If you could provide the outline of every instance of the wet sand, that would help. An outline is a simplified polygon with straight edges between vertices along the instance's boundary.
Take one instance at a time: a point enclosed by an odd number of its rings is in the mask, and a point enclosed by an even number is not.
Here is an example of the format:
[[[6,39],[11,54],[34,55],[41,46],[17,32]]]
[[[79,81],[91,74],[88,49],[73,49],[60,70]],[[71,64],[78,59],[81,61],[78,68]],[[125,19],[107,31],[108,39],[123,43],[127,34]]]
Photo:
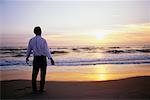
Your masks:
[[[1,94],[1,98],[4,99],[36,99],[67,100],[88,100],[113,99],[150,99],[150,66],[148,65],[99,65],[97,66],[88,66],[83,67],[79,66],[48,66],[48,68],[46,78],[46,82],[45,86],[46,92],[42,93],[32,94],[31,77],[32,73],[32,69],[28,70],[23,70],[25,69],[19,70],[15,69],[7,70],[1,70],[0,72]],[[39,80],[40,73],[39,72],[38,79]],[[28,66],[23,66],[26,67]]]
[[[42,93],[32,94],[31,81],[32,80],[13,80],[1,81],[1,95],[2,99],[38,99],[65,100],[85,100],[90,99],[88,100],[112,99],[150,99],[150,91],[149,93],[150,87],[150,76],[141,76],[139,77],[135,77],[117,80],[105,81],[80,81],[47,81],[45,86],[46,92]]]
[[[137,65],[139,64],[129,65],[117,65],[113,64],[115,65],[102,65],[84,66],[48,66],[47,69],[46,80],[49,81],[102,81],[115,80],[127,78],[131,77],[144,76],[150,76],[150,66],[149,64],[145,64]],[[19,69],[18,69],[0,70],[0,81],[5,80],[31,80],[32,71],[32,67],[24,66],[20,66],[21,68]],[[22,68],[29,68],[31,68],[27,70]],[[38,80],[39,80],[40,73],[39,71]],[[13,65],[12,68],[14,67]]]

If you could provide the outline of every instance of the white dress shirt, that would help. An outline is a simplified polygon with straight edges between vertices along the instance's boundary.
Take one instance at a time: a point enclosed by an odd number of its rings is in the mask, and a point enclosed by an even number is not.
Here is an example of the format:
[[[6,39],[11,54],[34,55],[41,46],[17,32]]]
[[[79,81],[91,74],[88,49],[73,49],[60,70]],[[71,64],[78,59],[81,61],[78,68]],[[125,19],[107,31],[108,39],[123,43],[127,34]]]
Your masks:
[[[49,57],[48,58],[48,59],[52,58],[51,53],[49,50],[46,40],[39,35],[37,36],[36,36],[30,39],[27,50],[27,52],[26,56],[30,56],[32,49],[33,51],[33,55],[36,56],[43,56],[41,55]]]

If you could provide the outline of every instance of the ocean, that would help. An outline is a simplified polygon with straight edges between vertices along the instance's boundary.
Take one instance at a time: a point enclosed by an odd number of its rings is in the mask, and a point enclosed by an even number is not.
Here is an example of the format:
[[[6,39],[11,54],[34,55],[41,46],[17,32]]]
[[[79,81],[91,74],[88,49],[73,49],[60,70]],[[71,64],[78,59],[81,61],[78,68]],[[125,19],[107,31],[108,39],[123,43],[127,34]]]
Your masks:
[[[125,46],[115,46],[111,47],[56,47],[50,48],[53,58],[55,61],[55,66],[63,66],[81,66],[85,67],[90,65],[94,65],[113,64],[120,64],[124,65],[131,64],[150,64],[150,46]],[[25,60],[26,50],[27,52],[26,48],[20,47],[1,47],[0,50],[0,70],[20,69],[26,70],[30,70],[32,67],[33,54],[32,56],[31,54],[29,65],[26,64]],[[49,60],[48,62],[48,66],[51,66],[51,64]],[[28,66],[30,67],[25,67]]]

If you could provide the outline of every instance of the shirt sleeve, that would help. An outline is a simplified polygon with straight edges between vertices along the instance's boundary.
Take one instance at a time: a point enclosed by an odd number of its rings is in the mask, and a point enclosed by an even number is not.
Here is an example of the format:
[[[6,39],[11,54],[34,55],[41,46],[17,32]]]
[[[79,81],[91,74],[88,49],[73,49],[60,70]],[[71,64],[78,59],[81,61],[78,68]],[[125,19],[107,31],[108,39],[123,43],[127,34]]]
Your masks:
[[[52,56],[50,50],[49,50],[47,42],[45,40],[45,46],[46,54],[48,58],[48,59],[52,58]]]
[[[31,39],[28,44],[27,53],[26,52],[26,57],[29,57],[31,53],[32,48],[31,47]]]

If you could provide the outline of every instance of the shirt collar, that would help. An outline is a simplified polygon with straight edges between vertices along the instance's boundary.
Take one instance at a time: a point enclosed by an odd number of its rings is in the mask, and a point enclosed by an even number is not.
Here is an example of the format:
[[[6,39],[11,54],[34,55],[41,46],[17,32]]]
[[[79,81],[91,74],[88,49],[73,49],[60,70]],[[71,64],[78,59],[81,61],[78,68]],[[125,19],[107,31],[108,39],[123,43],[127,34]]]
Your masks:
[[[36,35],[36,37],[41,37],[41,35]]]

